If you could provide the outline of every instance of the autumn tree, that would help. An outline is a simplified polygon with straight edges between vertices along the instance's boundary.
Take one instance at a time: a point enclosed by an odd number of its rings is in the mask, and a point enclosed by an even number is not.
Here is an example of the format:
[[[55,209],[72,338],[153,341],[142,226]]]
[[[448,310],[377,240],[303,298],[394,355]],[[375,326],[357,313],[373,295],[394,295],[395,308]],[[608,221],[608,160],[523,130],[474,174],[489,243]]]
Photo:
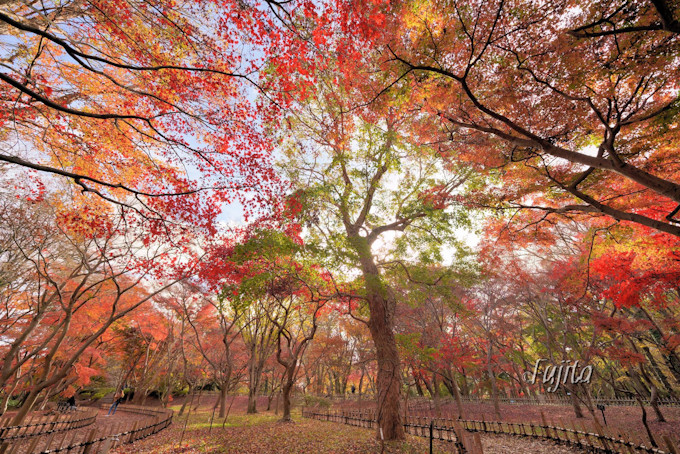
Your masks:
[[[266,159],[271,148],[257,127],[258,108],[249,101],[251,91],[266,92],[258,73],[270,58],[282,59],[293,40],[283,18],[282,4],[272,0],[258,6],[236,1],[193,0],[189,2],[125,0],[121,2],[72,0],[39,4],[13,0],[3,2],[0,8],[0,33],[4,34],[0,80],[0,111],[5,132],[0,137],[0,161],[31,175],[28,170],[67,179],[78,190],[137,213],[155,224],[183,222],[210,229],[217,205],[237,199],[251,209],[271,196],[275,177]]]
[[[188,325],[188,332],[186,336],[187,343],[193,347],[209,365],[212,381],[218,385],[220,390],[219,399],[219,416],[224,419],[227,415],[227,399],[229,391],[235,388],[238,369],[233,352],[235,343],[240,337],[239,321],[243,314],[232,310],[229,299],[223,297],[196,283],[186,283],[173,291],[173,295],[166,303],[176,311],[182,321]]]
[[[437,264],[426,266],[395,266],[389,275],[393,286],[400,296],[400,304],[397,310],[397,325],[398,339],[408,369],[406,373],[412,376],[412,383],[419,395],[424,395],[425,389],[434,400],[436,410],[440,412],[439,397],[441,384],[455,399],[459,415],[463,415],[462,403],[456,369],[464,365],[470,358],[464,351],[462,336],[463,319],[470,316],[473,312],[463,305],[463,298],[468,295],[466,291],[478,279],[477,267],[467,248],[451,249],[451,254],[457,256],[450,268]]]
[[[304,262],[304,249],[295,239],[276,231],[261,231],[254,234],[243,247],[247,248],[249,244],[257,246],[257,256],[250,259],[249,275],[241,280],[238,290],[239,295],[260,296],[260,301],[266,300],[266,311],[269,321],[275,326],[276,360],[284,369],[281,387],[283,402],[283,410],[282,421],[291,421],[291,392],[296,381],[302,356],[310,342],[315,336],[323,309],[334,294],[329,288],[330,276],[317,267]]]
[[[19,378],[15,375],[21,370],[24,378],[30,379],[29,393],[13,421],[20,423],[42,392],[59,391],[77,380],[78,360],[112,325],[184,277],[184,273],[173,266],[176,251],[162,243],[154,245],[143,241],[143,233],[130,230],[123,219],[110,213],[90,211],[84,208],[78,213],[61,209],[63,201],[55,194],[44,195],[45,200],[35,200],[31,203],[3,195],[1,209],[3,237],[8,238],[6,255],[13,256],[19,261],[22,286],[11,290],[2,323],[6,341],[0,366],[0,383],[4,386]],[[165,281],[157,281],[160,266],[165,266]]]
[[[344,395],[354,367],[359,366],[364,372],[364,378],[368,388],[374,389],[374,384],[371,380],[376,377],[369,375],[370,367],[370,362],[375,360],[374,350],[370,344],[370,334],[363,338],[369,345],[363,344],[367,356],[364,362],[357,364],[354,359],[357,354],[357,346],[352,339],[356,337],[350,334],[353,328],[360,330],[356,325],[356,321],[346,316],[341,315],[340,311],[327,313],[324,318],[319,321],[317,332],[302,360],[302,366],[305,376],[305,392],[321,395]],[[368,329],[364,326],[364,335]]]
[[[678,140],[677,116],[678,66],[678,8],[673,2],[599,2],[557,1],[544,4],[521,0],[489,2],[394,2],[366,11],[356,7],[346,15],[349,27],[362,33],[364,47],[373,50],[373,65],[366,65],[365,76],[355,80],[375,80],[375,71],[390,77],[381,86],[366,93],[366,103],[389,92],[407,92],[412,108],[421,112],[422,140],[438,143],[442,154],[450,159],[469,161],[492,178],[490,190],[482,189],[471,203],[521,213],[512,219],[521,225],[567,217],[578,219],[604,218],[635,223],[678,236],[680,232],[676,219],[680,197],[673,143]],[[358,47],[348,47],[349,58],[361,52]],[[367,26],[378,21],[382,27]]]
[[[128,317],[114,324],[98,341],[97,351],[101,353],[106,362],[105,372],[102,376],[108,378],[110,384],[118,391],[126,387],[134,388],[134,402],[143,404],[152,390],[160,391],[158,396],[163,404],[167,404],[169,386],[164,386],[179,360],[178,336],[175,332],[178,328],[173,321],[152,304],[142,306],[135,310],[134,317]]]
[[[441,166],[434,149],[416,141],[410,128],[414,113],[407,111],[396,99],[368,109],[355,108],[350,93],[333,85],[340,75],[330,73],[319,79],[319,89],[286,118],[287,129],[281,143],[287,161],[280,165],[296,190],[291,198],[299,207],[299,220],[309,229],[310,239],[318,250],[320,263],[332,270],[340,270],[346,273],[358,271],[361,277],[356,296],[365,302],[369,311],[367,320],[352,311],[353,316],[366,322],[375,345],[378,364],[377,392],[378,426],[386,440],[403,438],[403,429],[399,412],[399,398],[401,391],[401,367],[393,329],[397,297],[383,277],[383,267],[377,257],[382,242],[386,250],[385,256],[391,254],[400,259],[407,258],[409,254],[420,255],[425,261],[440,257],[439,245],[451,239],[452,227],[461,219],[460,213],[453,209],[457,191],[466,180],[467,173],[456,168]]]

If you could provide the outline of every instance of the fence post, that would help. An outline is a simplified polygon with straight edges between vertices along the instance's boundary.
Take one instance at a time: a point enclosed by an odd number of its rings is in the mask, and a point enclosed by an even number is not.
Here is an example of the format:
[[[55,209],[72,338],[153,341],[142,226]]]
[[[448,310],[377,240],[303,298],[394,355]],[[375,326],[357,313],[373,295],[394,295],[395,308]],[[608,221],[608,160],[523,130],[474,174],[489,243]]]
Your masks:
[[[99,450],[99,454],[108,454],[108,453],[111,448],[112,443],[113,441],[111,435],[104,440],[104,441]]]
[[[673,454],[678,454],[678,452],[671,438],[667,435],[663,435],[663,438],[667,446],[670,453]]]
[[[433,454],[433,440],[434,424],[434,420],[431,420],[429,430],[429,453],[432,454]]]
[[[135,421],[131,429],[130,428],[130,432],[127,443],[133,443],[135,440],[135,436],[137,435],[136,430],[138,426],[139,422],[137,421]]]
[[[35,451],[35,449],[37,445],[40,440],[40,437],[34,437],[34,438],[27,451],[25,452],[30,453],[36,452]]]
[[[87,443],[83,451],[83,454],[90,454],[91,451],[92,453],[93,447],[93,441],[95,437],[96,431],[96,429],[91,429],[89,434],[87,438],[86,439],[86,443]]]

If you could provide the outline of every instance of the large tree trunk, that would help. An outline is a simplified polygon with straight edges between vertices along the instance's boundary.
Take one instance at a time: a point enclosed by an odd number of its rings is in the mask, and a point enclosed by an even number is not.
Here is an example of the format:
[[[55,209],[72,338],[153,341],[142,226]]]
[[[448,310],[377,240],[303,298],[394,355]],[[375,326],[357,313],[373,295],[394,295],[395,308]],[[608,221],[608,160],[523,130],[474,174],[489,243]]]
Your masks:
[[[401,440],[405,438],[401,415],[399,410],[401,390],[401,373],[400,360],[393,330],[394,316],[396,305],[393,294],[383,282],[370,250],[370,246],[364,237],[355,237],[351,239],[359,256],[366,289],[366,296],[369,304],[370,316],[368,326],[376,349],[378,370],[377,377],[377,415],[378,429],[377,436],[386,440]]]
[[[282,387],[282,394],[281,392],[283,403],[283,413],[281,421],[288,422],[292,421],[291,414],[291,398],[290,398],[293,382],[286,380]]]
[[[372,315],[369,325],[377,353],[378,370],[377,385],[377,410],[378,428],[382,430],[382,435],[385,440],[400,440],[405,438],[399,408],[401,385],[400,372],[400,362],[396,343],[391,326],[387,326],[384,319]]]

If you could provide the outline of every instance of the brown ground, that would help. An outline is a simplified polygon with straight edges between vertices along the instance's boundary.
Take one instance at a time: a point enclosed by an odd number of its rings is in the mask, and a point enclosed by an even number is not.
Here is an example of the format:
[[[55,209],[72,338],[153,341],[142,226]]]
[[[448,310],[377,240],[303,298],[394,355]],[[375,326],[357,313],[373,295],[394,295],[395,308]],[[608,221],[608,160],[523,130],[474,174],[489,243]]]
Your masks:
[[[175,418],[174,424],[164,431],[145,440],[121,447],[114,452],[120,454],[142,453],[149,454],[189,453],[290,454],[379,454],[382,449],[380,442],[376,440],[374,431],[342,424],[301,418],[299,412],[294,412],[295,423],[282,423],[278,421],[280,416],[271,411],[245,416],[245,399],[236,398],[224,428],[221,421],[214,421],[210,430],[211,405],[202,406],[195,414]],[[582,451],[546,441],[485,434],[481,437],[485,454],[521,454],[525,453],[548,454],[576,454]],[[386,443],[384,452],[394,454],[420,454],[429,452],[428,439],[408,435],[405,442]],[[456,453],[453,443],[434,441],[434,453]],[[186,423],[186,430],[182,433]]]
[[[301,418],[299,412],[294,415],[296,422],[292,424],[278,422],[279,416],[274,413],[275,401],[270,412],[263,411],[267,406],[267,398],[258,399],[258,409],[262,412],[256,415],[245,415],[246,397],[235,397],[226,424],[216,417],[209,427],[216,396],[203,396],[197,409],[195,398],[192,414],[178,417],[177,412],[185,399],[177,399],[170,404],[177,411],[173,425],[160,433],[138,442],[118,448],[116,453],[234,453],[306,453],[310,452],[346,454],[355,453],[379,453],[381,448],[372,431],[342,424]],[[481,436],[485,454],[549,453],[554,454],[578,453],[577,449],[558,445],[550,441],[489,434]],[[541,410],[550,422],[557,426],[571,427],[572,422],[589,425],[592,421],[590,415],[582,420],[574,419],[571,407],[551,406],[501,405],[503,421],[541,423]],[[105,417],[108,407],[101,410],[95,424],[69,433],[64,442],[84,439],[94,427],[98,435],[116,433],[130,428],[133,423],[147,418],[142,415],[119,411],[113,416]],[[613,432],[622,431],[648,445],[644,429],[640,421],[640,409],[636,407],[608,407],[605,412],[608,424]],[[680,433],[680,408],[661,408],[668,422],[658,424],[650,411],[648,417],[654,435],[667,434],[678,440]],[[399,454],[428,452],[427,439],[409,436],[406,442],[387,444],[385,452]],[[465,404],[465,419],[494,419],[492,406],[487,404]],[[355,408],[367,408],[372,405],[370,401],[348,401],[334,407]],[[435,452],[443,453],[454,452],[454,446],[447,442],[435,442]],[[455,416],[452,404],[442,406],[443,417]],[[411,415],[431,415],[430,410],[412,411]],[[52,449],[64,437],[61,433],[53,439]],[[47,440],[43,440],[39,448],[45,449]],[[146,405],[159,405],[156,401]]]

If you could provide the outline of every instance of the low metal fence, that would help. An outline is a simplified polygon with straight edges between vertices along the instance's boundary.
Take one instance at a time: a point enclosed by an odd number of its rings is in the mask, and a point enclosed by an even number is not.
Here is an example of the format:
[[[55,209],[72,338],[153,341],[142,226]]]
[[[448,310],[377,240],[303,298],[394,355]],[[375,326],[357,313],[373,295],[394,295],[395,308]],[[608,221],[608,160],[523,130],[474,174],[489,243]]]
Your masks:
[[[433,440],[454,442],[460,453],[482,453],[480,438],[473,434],[490,433],[551,440],[561,444],[570,445],[593,452],[611,454],[615,453],[632,454],[673,454],[679,452],[672,440],[666,436],[661,437],[668,447],[668,451],[634,442],[625,435],[612,433],[607,429],[596,426],[595,430],[589,430],[584,427],[579,431],[575,426],[571,429],[557,426],[546,421],[542,424],[505,422],[495,421],[464,420],[449,418],[438,418],[426,414],[415,416],[408,416],[404,422],[405,431],[413,435],[429,438],[431,446]],[[377,428],[375,412],[370,410],[342,411],[324,411],[303,409],[302,417],[341,423],[368,428]]]
[[[462,442],[464,435],[460,437],[461,429],[455,427],[456,421],[446,424],[447,420],[437,419],[439,420],[416,417],[408,417],[403,424],[405,432],[412,435],[429,438],[431,441],[436,440],[450,442],[457,447],[459,452],[466,452]],[[354,426],[366,428],[377,428],[375,413],[366,411],[327,411],[323,412],[304,408],[302,410],[302,416],[306,418],[342,423]]]
[[[140,419],[112,424],[87,430],[79,430],[75,427],[57,433],[56,431],[44,432],[39,436],[35,436],[30,439],[25,438],[8,440],[0,445],[0,454],[31,454],[35,453],[44,454],[62,453],[77,454],[105,454],[115,447],[142,439],[159,432],[167,427],[172,423],[173,411],[167,409],[129,405],[119,405],[118,411],[143,415]],[[98,410],[92,410],[96,416]]]
[[[568,406],[572,405],[570,397],[560,396],[542,395],[538,397],[504,398],[498,398],[500,404],[515,405],[562,406]],[[620,406],[638,406],[637,400],[633,398],[592,398],[593,405]],[[409,408],[418,409],[434,409],[434,403],[432,399],[425,397],[409,398]],[[471,397],[460,397],[463,404],[493,404],[493,400],[489,398]],[[680,400],[668,397],[669,398],[658,398],[657,402],[659,406],[670,407],[680,407]],[[442,405],[455,403],[455,400],[451,397],[439,399]]]
[[[37,437],[49,434],[69,431],[88,426],[94,423],[97,415],[97,411],[92,409],[86,410],[78,410],[66,415],[38,416],[31,416],[27,418],[24,424],[18,425],[4,425],[11,421],[11,417],[6,418],[1,421],[0,434],[0,446],[4,443],[16,440]],[[4,451],[0,448],[0,453]]]

